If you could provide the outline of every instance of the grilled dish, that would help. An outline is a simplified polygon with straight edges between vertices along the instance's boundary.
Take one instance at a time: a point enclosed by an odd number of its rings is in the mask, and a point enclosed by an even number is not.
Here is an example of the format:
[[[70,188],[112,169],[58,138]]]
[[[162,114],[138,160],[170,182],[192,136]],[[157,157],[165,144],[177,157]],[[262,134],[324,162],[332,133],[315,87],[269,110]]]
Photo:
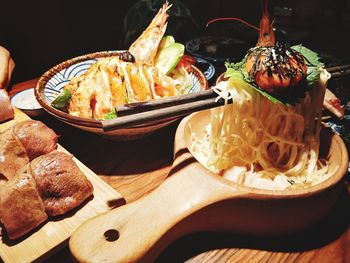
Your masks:
[[[41,155],[51,152],[57,148],[57,141],[58,137],[54,131],[39,121],[32,120],[28,120],[16,124],[0,134],[0,184],[12,178],[18,170],[35,158]]]
[[[39,121],[27,120],[16,124],[0,134],[0,209],[1,221],[5,228],[8,236],[11,239],[19,238],[32,230],[47,220],[49,216],[55,216],[62,215],[66,213],[79,205],[92,195],[93,191],[92,185],[74,162],[71,155],[62,152],[56,151],[58,137],[55,132]]]
[[[323,102],[328,79],[330,75],[324,68],[317,54],[300,45],[291,47],[287,44],[276,43],[272,25],[269,15],[267,5],[268,1],[262,1],[264,11],[259,30],[260,36],[256,47],[251,48],[241,62],[233,64],[226,63],[227,69],[225,76],[229,80],[220,82],[213,89],[225,100],[232,99],[232,104],[211,110],[211,120],[206,129],[205,136],[193,133],[193,144],[191,150],[194,156],[214,172],[220,174],[226,178],[238,183],[253,187],[274,190],[283,190],[289,188],[300,188],[314,185],[327,179],[332,174],[328,172],[328,165],[326,161],[319,159],[319,145]]]
[[[15,176],[2,186],[0,194],[0,202],[1,220],[4,225],[10,239],[15,239],[29,232],[39,225],[47,220],[49,216],[55,216],[62,215],[74,208],[78,206],[90,196],[93,194],[93,188],[91,184],[72,159],[71,155],[58,151],[54,151],[36,158],[16,172]]]
[[[192,80],[185,67],[183,67],[184,63],[179,63],[184,53],[184,45],[176,43],[173,37],[169,36],[163,38],[167,25],[168,16],[167,11],[170,7],[167,1],[152,21],[148,27],[130,47],[129,50],[117,56],[101,58],[93,65],[81,76],[72,79],[64,88],[62,94],[51,103],[56,108],[66,111],[72,115],[85,118],[104,119],[108,119],[116,117],[115,107],[124,104],[156,99],[183,94],[192,86]]]

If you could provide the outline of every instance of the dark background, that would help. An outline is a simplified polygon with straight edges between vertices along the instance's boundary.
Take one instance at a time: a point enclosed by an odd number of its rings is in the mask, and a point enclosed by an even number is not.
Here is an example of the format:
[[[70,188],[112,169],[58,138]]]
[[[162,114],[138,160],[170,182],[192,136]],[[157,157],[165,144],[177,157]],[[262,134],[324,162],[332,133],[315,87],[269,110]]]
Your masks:
[[[16,63],[16,67],[13,78],[12,83],[16,83],[38,77],[51,67],[67,59],[80,55],[92,52],[106,50],[125,49],[141,30],[146,27],[154,13],[147,6],[147,0],[136,1],[106,0],[87,1],[79,0],[0,0],[0,45],[4,46],[9,49]],[[270,2],[270,9],[275,20],[278,38],[293,43],[302,43],[324,55],[326,62],[331,64],[350,63],[349,39],[350,31],[350,0],[335,0],[331,1],[321,0],[276,0]],[[175,35],[176,40],[185,43],[190,39],[201,36],[212,35],[225,35],[237,37],[246,41],[248,48],[256,43],[257,33],[247,27],[245,32],[241,25],[237,30],[237,23],[231,22],[220,22],[207,28],[205,26],[206,22],[211,19],[222,16],[237,16],[257,25],[261,15],[260,0],[252,0],[232,1],[228,0],[181,0],[169,2],[175,2],[169,22],[168,33]],[[163,1],[155,0],[154,5],[163,3]]]

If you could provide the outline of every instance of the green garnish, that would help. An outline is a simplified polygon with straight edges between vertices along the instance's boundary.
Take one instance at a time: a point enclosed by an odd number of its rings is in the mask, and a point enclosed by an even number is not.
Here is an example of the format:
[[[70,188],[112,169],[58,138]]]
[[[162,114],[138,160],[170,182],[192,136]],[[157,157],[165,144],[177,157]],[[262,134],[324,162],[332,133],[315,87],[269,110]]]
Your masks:
[[[320,61],[321,59],[319,55],[315,52],[301,45],[296,45],[291,47],[294,50],[298,52],[305,58],[307,67],[307,73],[306,80],[308,88],[312,87],[318,82],[320,73],[322,68],[324,67],[324,63]]]
[[[163,38],[160,43],[159,46],[159,50],[160,50],[167,47],[172,44],[175,43],[175,40],[173,36],[168,35],[168,36],[163,37]]]
[[[234,78],[242,80],[246,82],[249,86],[274,103],[280,103],[285,105],[289,105],[288,103],[283,101],[276,97],[275,97],[268,93],[262,90],[257,86],[249,75],[245,67],[246,62],[246,58],[244,58],[241,62],[235,63],[230,63],[226,62],[225,65],[227,69],[225,73],[225,78]]]
[[[155,58],[155,62],[154,64],[156,68],[160,70],[163,74],[168,75],[177,65],[181,59],[183,57],[185,48],[183,44],[177,43],[172,43],[167,46],[159,50],[158,50],[157,54]]]
[[[317,53],[299,44],[299,45],[292,46],[291,48],[296,51],[303,55],[303,56],[305,59],[308,66],[320,67],[324,67],[324,63],[320,62],[321,58]]]
[[[226,68],[225,77],[228,78],[234,78],[243,80],[262,95],[274,103],[280,103],[287,106],[290,106],[296,98],[290,98],[287,96],[280,96],[272,95],[264,91],[258,87],[253,79],[249,75],[245,67],[247,58],[246,56],[243,60],[237,63],[225,63]],[[307,67],[306,84],[307,90],[313,87],[319,80],[319,76],[324,65],[320,60],[320,56],[316,53],[312,51],[301,45],[298,45],[290,47],[294,50],[300,53],[305,59]]]
[[[117,118],[117,114],[115,108],[112,108],[110,112],[105,115],[104,118],[105,120]]]
[[[55,108],[63,111],[67,111],[66,110],[69,104],[69,102],[71,98],[71,94],[69,90],[67,89],[63,89],[63,90],[59,96],[55,98],[55,100],[50,104]]]

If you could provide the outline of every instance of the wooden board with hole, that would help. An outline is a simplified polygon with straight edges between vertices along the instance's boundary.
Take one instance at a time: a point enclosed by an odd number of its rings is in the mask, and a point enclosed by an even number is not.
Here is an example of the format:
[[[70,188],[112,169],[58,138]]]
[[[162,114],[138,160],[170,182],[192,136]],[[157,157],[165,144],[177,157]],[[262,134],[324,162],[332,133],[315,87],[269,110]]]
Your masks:
[[[94,186],[94,196],[82,206],[68,214],[57,219],[50,218],[47,222],[40,226],[23,239],[13,242],[8,241],[5,236],[0,238],[0,253],[1,259],[5,262],[23,262],[42,261],[64,246],[75,229],[88,219],[111,209],[115,206],[123,204],[124,201],[121,195],[102,180],[92,171],[77,159],[73,158],[80,169]],[[29,118],[26,114],[15,108],[15,119],[4,123],[0,124],[0,133],[15,123]],[[59,145],[58,150],[67,152],[64,148]]]

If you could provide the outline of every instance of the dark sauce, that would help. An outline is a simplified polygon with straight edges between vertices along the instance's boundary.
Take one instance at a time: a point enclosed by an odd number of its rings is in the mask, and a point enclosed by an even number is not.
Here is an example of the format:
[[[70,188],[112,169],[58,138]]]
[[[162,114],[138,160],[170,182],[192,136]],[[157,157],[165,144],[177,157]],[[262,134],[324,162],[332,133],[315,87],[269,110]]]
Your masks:
[[[120,53],[119,58],[119,59],[125,62],[129,62],[134,63],[135,61],[135,57],[128,51],[127,51]]]

